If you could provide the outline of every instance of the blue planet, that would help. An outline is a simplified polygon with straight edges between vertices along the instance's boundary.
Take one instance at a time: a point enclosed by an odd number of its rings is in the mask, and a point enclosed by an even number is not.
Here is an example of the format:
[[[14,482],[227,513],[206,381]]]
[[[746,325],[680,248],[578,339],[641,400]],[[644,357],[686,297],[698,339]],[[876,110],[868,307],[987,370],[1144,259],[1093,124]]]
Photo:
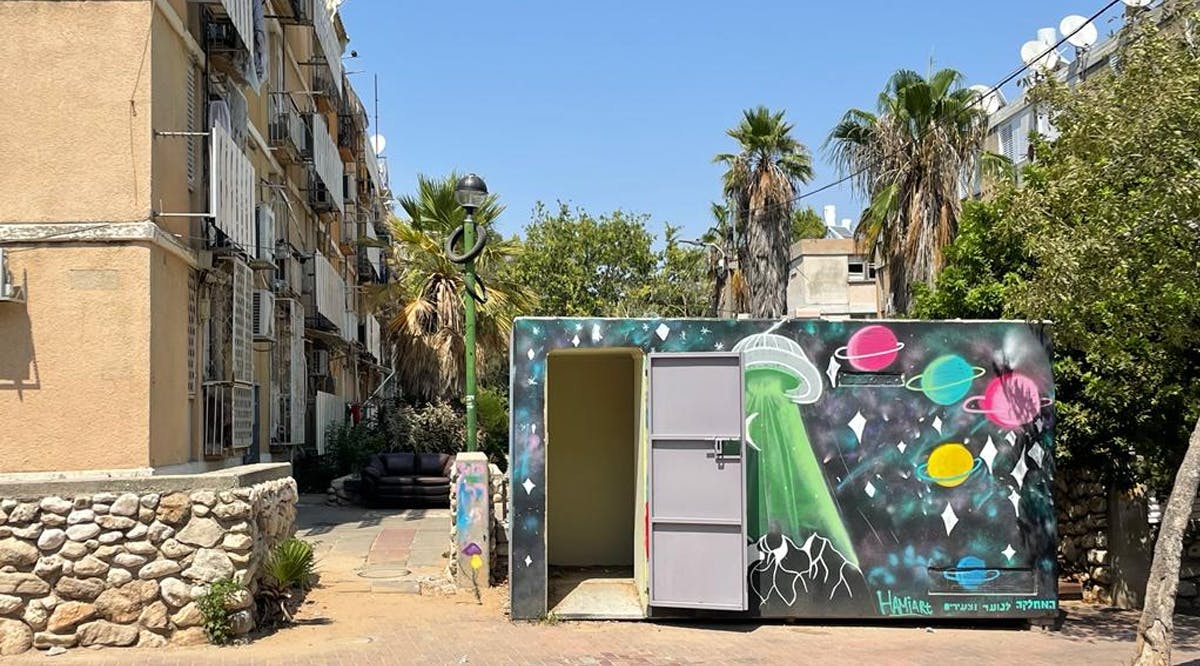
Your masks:
[[[926,366],[922,373],[912,377],[904,385],[910,390],[921,392],[934,403],[945,406],[951,405],[963,399],[970,390],[973,381],[987,372],[984,368],[972,366],[959,355],[951,354],[937,357]]]
[[[973,556],[966,556],[959,560],[955,569],[943,571],[944,578],[958,584],[966,590],[975,590],[1000,576],[1000,571],[996,569],[987,569],[983,559]]]

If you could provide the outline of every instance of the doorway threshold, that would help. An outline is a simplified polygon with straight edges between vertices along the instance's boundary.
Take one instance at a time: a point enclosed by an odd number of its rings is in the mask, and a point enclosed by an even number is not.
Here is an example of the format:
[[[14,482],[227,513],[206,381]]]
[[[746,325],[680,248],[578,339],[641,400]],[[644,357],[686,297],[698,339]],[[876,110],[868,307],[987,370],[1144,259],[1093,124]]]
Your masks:
[[[554,567],[551,572],[549,589],[550,613],[559,620],[643,620],[645,616],[637,591],[631,569],[621,568],[580,568]]]

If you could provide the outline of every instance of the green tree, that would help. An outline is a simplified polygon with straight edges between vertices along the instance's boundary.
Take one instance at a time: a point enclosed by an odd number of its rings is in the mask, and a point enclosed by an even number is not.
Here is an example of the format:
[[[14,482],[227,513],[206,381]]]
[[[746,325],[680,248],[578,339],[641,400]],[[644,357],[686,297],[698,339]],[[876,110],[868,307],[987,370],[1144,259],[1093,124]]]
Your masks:
[[[956,236],[960,210],[960,187],[966,184],[964,175],[974,173],[986,136],[987,118],[976,93],[963,86],[963,76],[953,69],[943,69],[926,78],[910,70],[899,70],[890,78],[879,97],[877,113],[855,108],[848,111],[825,143],[841,173],[852,175],[851,182],[870,201],[856,232],[882,258],[893,300],[886,306],[888,314],[907,311],[914,284],[932,284],[943,263],[943,250]],[[986,163],[993,167],[1003,158],[988,156]]]
[[[1122,480],[1149,483],[1156,491],[1172,488],[1158,533],[1138,635],[1137,664],[1169,664],[1183,535],[1200,480],[1200,296],[1200,72],[1200,61],[1186,31],[1164,32],[1148,20],[1126,28],[1114,73],[1092,78],[1072,91],[1051,78],[1032,93],[1060,132],[1054,143],[1035,142],[1035,161],[1026,171],[1023,188],[998,196],[993,216],[980,216],[978,234],[964,221],[964,233],[946,256],[956,267],[941,273],[935,291],[918,296],[917,311],[925,315],[992,314],[999,300],[1005,316],[1054,320],[1058,454],[1070,463],[1100,463]]]
[[[786,314],[786,291],[794,198],[799,185],[809,181],[813,174],[810,154],[806,147],[791,134],[794,125],[784,120],[784,111],[774,112],[763,106],[744,110],[742,121],[725,133],[738,143],[739,152],[718,154],[713,161],[724,165],[723,190],[734,204],[735,224],[741,232],[736,250],[740,269],[745,278],[751,314],[758,317],[778,317]]]
[[[372,299],[384,314],[397,352],[397,378],[405,395],[422,400],[446,400],[461,396],[464,378],[464,294],[461,268],[446,257],[444,241],[465,219],[465,211],[455,202],[453,191],[459,175],[453,173],[443,178],[418,177],[418,193],[398,199],[404,215],[390,220],[392,243],[388,250],[391,281],[369,292]],[[536,294],[513,276],[512,265],[522,255],[522,244],[514,239],[503,239],[490,226],[503,209],[493,195],[474,213],[481,232],[489,235],[487,245],[476,260],[476,270],[487,291],[487,302],[479,305],[477,323],[477,361],[482,368],[491,355],[506,354],[513,317],[533,312]]]
[[[827,233],[827,228],[820,214],[811,207],[794,210],[792,214],[791,237],[791,242],[807,239],[820,239],[825,237]]]
[[[709,258],[707,250],[681,244],[679,240],[680,227],[667,224],[664,230],[664,249],[657,254],[657,266],[650,280],[637,290],[628,303],[618,310],[622,316],[695,317],[708,315],[711,291]]]
[[[646,228],[647,216],[630,214],[619,210],[596,217],[581,209],[572,210],[561,202],[554,211],[539,203],[525,232],[524,252],[514,261],[513,272],[516,280],[540,296],[534,314],[550,316],[616,316],[654,275],[658,259],[652,248],[653,238]]]

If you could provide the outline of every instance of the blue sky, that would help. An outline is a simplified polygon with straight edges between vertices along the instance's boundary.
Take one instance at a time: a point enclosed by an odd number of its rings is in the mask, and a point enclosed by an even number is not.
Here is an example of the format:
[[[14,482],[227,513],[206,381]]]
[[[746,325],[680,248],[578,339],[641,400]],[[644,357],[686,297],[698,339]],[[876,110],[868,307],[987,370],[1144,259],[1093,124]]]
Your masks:
[[[709,226],[709,202],[720,198],[720,168],[710,162],[714,154],[735,149],[723,131],[736,123],[743,108],[759,104],[786,111],[796,136],[813,150],[816,173],[809,190],[839,177],[820,149],[830,129],[850,106],[871,108],[887,77],[898,68],[955,67],[973,83],[993,85],[1019,65],[1019,46],[1069,13],[1090,15],[1106,4],[1104,0],[868,0],[817,3],[807,0],[748,3],[673,0],[456,2],[347,0],[341,11],[358,58],[344,61],[354,84],[370,110],[373,74],[378,74],[380,122],[394,191],[413,191],[416,173],[441,174],[453,169],[477,171],[509,207],[498,225],[505,234],[521,230],[535,202],[563,200],[597,213],[618,208],[652,215],[657,232],[664,221],[683,226],[687,235],[697,235]],[[846,186],[804,200],[816,208],[835,203],[840,217],[856,217],[861,205]],[[1117,26],[1114,20],[1097,22],[1102,38]],[[1120,16],[1120,4],[1108,16]]]

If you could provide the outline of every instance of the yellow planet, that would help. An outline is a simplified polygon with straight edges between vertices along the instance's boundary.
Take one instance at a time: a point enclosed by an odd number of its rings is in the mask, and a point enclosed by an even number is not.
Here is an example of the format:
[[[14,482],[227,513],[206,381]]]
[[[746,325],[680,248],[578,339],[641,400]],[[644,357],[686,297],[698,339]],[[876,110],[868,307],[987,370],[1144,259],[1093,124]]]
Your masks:
[[[926,462],[918,467],[916,471],[918,478],[924,481],[938,484],[944,487],[954,487],[963,483],[980,467],[982,460],[975,458],[965,446],[959,443],[945,443],[935,448],[930,454]]]

